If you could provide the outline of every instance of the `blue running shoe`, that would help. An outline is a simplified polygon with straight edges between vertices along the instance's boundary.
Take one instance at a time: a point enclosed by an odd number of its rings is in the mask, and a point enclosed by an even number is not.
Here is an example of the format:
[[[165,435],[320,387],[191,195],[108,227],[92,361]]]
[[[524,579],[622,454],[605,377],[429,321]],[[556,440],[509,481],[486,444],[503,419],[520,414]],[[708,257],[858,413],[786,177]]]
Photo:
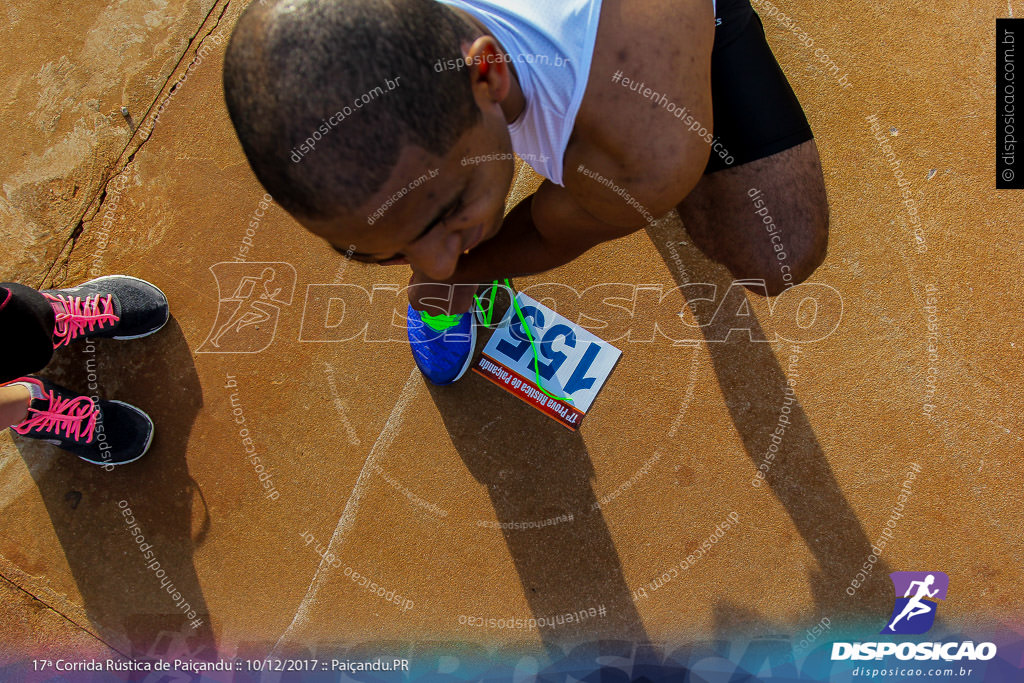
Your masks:
[[[469,312],[461,314],[437,316],[413,309],[410,304],[407,313],[407,330],[413,357],[422,374],[435,385],[448,385],[460,379],[469,368],[476,344],[476,328],[473,314]]]

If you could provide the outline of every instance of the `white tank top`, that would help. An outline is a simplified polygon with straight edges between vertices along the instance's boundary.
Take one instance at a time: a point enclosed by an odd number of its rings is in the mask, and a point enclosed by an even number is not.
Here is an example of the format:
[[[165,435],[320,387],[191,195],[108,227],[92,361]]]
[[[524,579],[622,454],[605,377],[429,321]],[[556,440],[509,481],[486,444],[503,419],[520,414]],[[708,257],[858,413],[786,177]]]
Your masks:
[[[520,116],[508,126],[514,151],[539,174],[562,186],[564,154],[586,89],[600,16],[601,0],[437,0],[443,4],[462,9],[481,22],[507,52],[515,69],[526,104]]]
[[[587,85],[600,16],[601,0],[437,0],[443,4],[462,9],[481,22],[506,51],[513,63],[526,104],[520,116],[508,126],[514,151],[539,174],[563,187],[564,155]]]

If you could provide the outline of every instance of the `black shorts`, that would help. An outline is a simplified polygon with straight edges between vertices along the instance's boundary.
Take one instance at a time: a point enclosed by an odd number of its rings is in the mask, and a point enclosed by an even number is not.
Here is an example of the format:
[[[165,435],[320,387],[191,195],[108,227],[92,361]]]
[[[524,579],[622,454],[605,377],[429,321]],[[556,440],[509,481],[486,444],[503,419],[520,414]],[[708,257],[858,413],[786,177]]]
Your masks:
[[[711,60],[711,84],[715,143],[712,150],[705,174],[757,160],[795,146],[814,137],[801,106],[767,43],[761,21],[748,0],[717,0],[716,27]]]

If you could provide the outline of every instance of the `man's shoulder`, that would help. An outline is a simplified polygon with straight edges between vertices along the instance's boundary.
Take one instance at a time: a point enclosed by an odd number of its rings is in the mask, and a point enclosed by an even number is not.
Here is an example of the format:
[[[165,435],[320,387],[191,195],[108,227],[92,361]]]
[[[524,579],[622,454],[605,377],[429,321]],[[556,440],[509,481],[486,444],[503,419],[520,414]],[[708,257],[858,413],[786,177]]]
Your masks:
[[[694,186],[706,163],[711,127],[710,54],[714,33],[714,17],[710,0],[674,0],[670,2],[639,0],[605,0],[586,91],[566,154],[565,177],[572,175],[572,165],[584,164],[615,171],[634,184],[665,187],[665,176],[680,177],[680,185]]]

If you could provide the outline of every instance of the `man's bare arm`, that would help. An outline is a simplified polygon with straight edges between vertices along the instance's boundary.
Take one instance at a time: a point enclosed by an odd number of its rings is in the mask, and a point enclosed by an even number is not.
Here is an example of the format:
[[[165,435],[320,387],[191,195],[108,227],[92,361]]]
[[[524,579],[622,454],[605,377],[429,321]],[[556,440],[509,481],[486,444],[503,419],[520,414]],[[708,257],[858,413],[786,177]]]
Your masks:
[[[494,238],[460,259],[456,272],[448,282],[452,284],[466,284],[485,283],[497,279],[534,274],[550,270],[574,260],[597,244],[628,235],[642,227],[643,222],[638,213],[636,225],[625,227],[611,225],[596,218],[578,204],[566,189],[545,181],[534,195],[520,203],[506,216],[502,229]]]

